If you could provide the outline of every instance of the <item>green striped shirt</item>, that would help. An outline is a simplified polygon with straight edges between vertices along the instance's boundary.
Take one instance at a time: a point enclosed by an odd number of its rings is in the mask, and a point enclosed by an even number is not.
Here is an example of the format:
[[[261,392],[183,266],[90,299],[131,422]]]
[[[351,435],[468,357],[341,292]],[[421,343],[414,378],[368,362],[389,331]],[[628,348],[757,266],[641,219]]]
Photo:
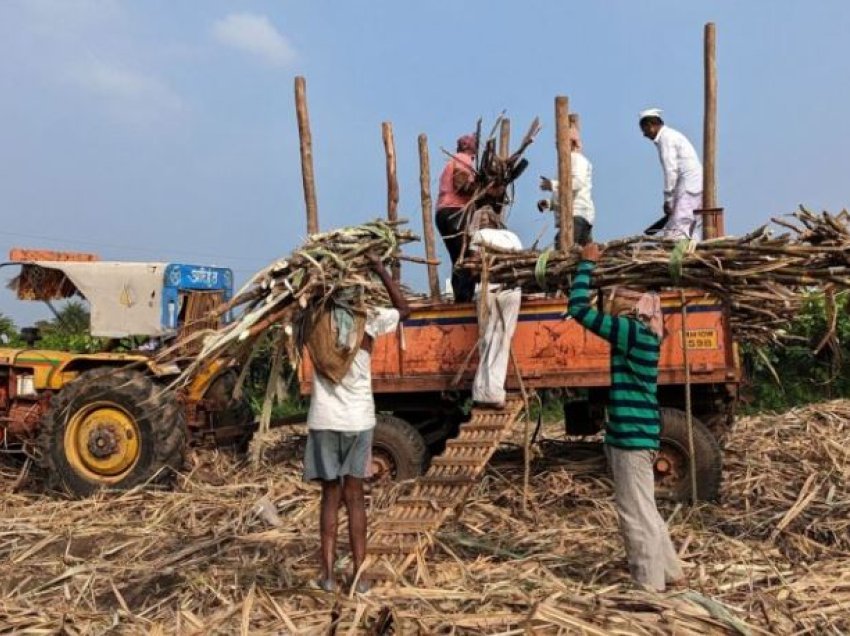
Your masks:
[[[591,275],[595,266],[592,261],[581,261],[570,291],[568,313],[584,327],[611,343],[611,385],[605,443],[622,449],[658,449],[661,424],[657,396],[658,363],[660,354],[660,342],[657,336],[637,319],[604,314],[591,307],[589,300]]]

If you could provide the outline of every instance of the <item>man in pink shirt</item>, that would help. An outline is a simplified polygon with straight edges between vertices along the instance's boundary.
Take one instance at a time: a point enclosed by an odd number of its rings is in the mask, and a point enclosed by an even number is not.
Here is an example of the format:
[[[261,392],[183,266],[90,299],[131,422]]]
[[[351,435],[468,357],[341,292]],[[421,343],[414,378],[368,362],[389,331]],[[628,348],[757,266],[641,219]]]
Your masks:
[[[469,274],[463,271],[454,271],[454,265],[460,259],[464,244],[466,227],[464,210],[470,202],[475,191],[475,177],[474,162],[477,151],[477,139],[474,134],[461,136],[457,141],[456,154],[449,159],[441,175],[439,183],[439,193],[436,205],[436,225],[444,241],[452,263],[452,287],[455,302],[470,302],[474,294],[475,282]]]

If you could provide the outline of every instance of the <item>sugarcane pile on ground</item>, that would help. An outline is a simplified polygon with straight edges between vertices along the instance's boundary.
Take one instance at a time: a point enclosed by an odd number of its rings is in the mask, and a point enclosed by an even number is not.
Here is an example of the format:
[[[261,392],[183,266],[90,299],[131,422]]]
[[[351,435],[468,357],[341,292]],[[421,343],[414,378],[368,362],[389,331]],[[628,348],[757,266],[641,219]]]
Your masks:
[[[850,288],[850,216],[845,210],[836,216],[825,212],[817,215],[802,208],[794,214],[772,220],[776,228],[764,226],[743,237],[724,237],[691,244],[639,236],[608,242],[594,274],[594,286],[606,288],[618,286],[659,290],[671,287],[684,287],[703,290],[730,303],[733,330],[738,341],[766,344],[781,338],[782,330],[797,313],[811,288]],[[567,253],[527,251],[507,254],[491,250],[486,258],[467,261],[466,267],[479,274],[485,266],[490,281],[518,286],[529,292],[557,289],[568,290],[580,256],[579,248]]]
[[[138,490],[79,501],[50,499],[35,474],[15,493],[16,465],[0,463],[0,478],[5,494],[0,509],[0,633],[243,634],[455,633],[460,634],[680,634],[849,633],[850,621],[850,401],[834,401],[777,415],[742,419],[730,433],[720,505],[662,506],[690,580],[691,590],[658,595],[631,589],[602,453],[565,446],[562,423],[547,424],[531,478],[528,513],[523,513],[522,452],[510,446],[496,457],[459,518],[438,533],[435,551],[396,586],[376,588],[366,596],[336,597],[310,588],[317,569],[319,496],[316,487],[300,481],[303,431],[280,436],[266,451],[263,464],[256,466],[217,451],[195,450],[175,492]],[[389,493],[376,487],[369,496],[372,520]]]
[[[415,259],[398,254],[399,246],[419,239],[413,233],[402,229],[403,220],[393,222],[377,220],[372,222],[309,236],[307,242],[287,257],[276,261],[254,275],[230,302],[216,310],[219,316],[232,312],[236,318],[217,332],[201,331],[192,334],[191,338],[203,338],[203,343],[198,355],[194,356],[176,383],[181,383],[190,378],[200,366],[219,358],[247,359],[252,351],[271,328],[298,325],[307,313],[321,308],[330,300],[360,303],[364,306],[389,305],[389,299],[383,285],[371,276],[368,254],[374,254],[387,263],[398,258]],[[159,357],[164,361],[173,359],[175,353],[185,350],[187,342],[182,341],[161,352]]]

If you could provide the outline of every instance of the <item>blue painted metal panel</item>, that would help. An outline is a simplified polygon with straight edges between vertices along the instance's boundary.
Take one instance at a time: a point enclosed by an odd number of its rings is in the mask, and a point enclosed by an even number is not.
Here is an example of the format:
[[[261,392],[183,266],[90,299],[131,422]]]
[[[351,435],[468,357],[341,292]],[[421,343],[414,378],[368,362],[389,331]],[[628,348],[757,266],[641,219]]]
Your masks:
[[[179,298],[181,292],[192,291],[221,291],[224,300],[229,300],[233,293],[233,272],[228,268],[213,267],[198,265],[173,263],[167,266],[164,275],[162,299],[162,323],[164,327],[171,329],[177,329],[177,319],[179,312]]]

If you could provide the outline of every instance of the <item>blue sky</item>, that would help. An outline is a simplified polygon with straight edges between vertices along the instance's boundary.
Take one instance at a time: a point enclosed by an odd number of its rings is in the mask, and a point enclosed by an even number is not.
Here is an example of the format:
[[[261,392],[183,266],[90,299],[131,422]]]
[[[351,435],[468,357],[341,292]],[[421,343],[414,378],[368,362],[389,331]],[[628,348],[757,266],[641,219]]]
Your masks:
[[[435,182],[443,163],[439,147],[447,148],[481,116],[489,121],[506,109],[516,138],[536,114],[545,127],[527,155],[532,165],[520,183],[510,222],[526,242],[552,233],[550,217],[536,213],[536,175],[555,171],[553,105],[555,94],[568,94],[573,110],[581,114],[586,153],[594,164],[595,234],[600,241],[635,233],[657,217],[661,203],[661,173],[654,147],[639,135],[635,113],[649,105],[664,108],[668,123],[686,133],[701,149],[702,111],[702,31],[705,21],[717,22],[719,85],[719,199],[727,211],[727,230],[738,234],[800,204],[835,211],[848,205],[850,61],[845,38],[850,29],[850,3],[843,1],[563,1],[431,0],[427,2],[248,0],[1,0],[0,9],[0,254],[13,245],[96,251],[107,259],[192,261],[231,266],[240,279],[296,246],[306,234],[292,85],[295,74],[307,76],[321,228],[357,223],[384,213],[386,196],[380,122],[393,121],[398,153],[402,214],[420,229],[416,135],[428,133]],[[46,314],[42,307],[20,303],[3,290],[0,309],[23,324]],[[405,265],[405,278],[415,289],[426,287],[423,268]]]

